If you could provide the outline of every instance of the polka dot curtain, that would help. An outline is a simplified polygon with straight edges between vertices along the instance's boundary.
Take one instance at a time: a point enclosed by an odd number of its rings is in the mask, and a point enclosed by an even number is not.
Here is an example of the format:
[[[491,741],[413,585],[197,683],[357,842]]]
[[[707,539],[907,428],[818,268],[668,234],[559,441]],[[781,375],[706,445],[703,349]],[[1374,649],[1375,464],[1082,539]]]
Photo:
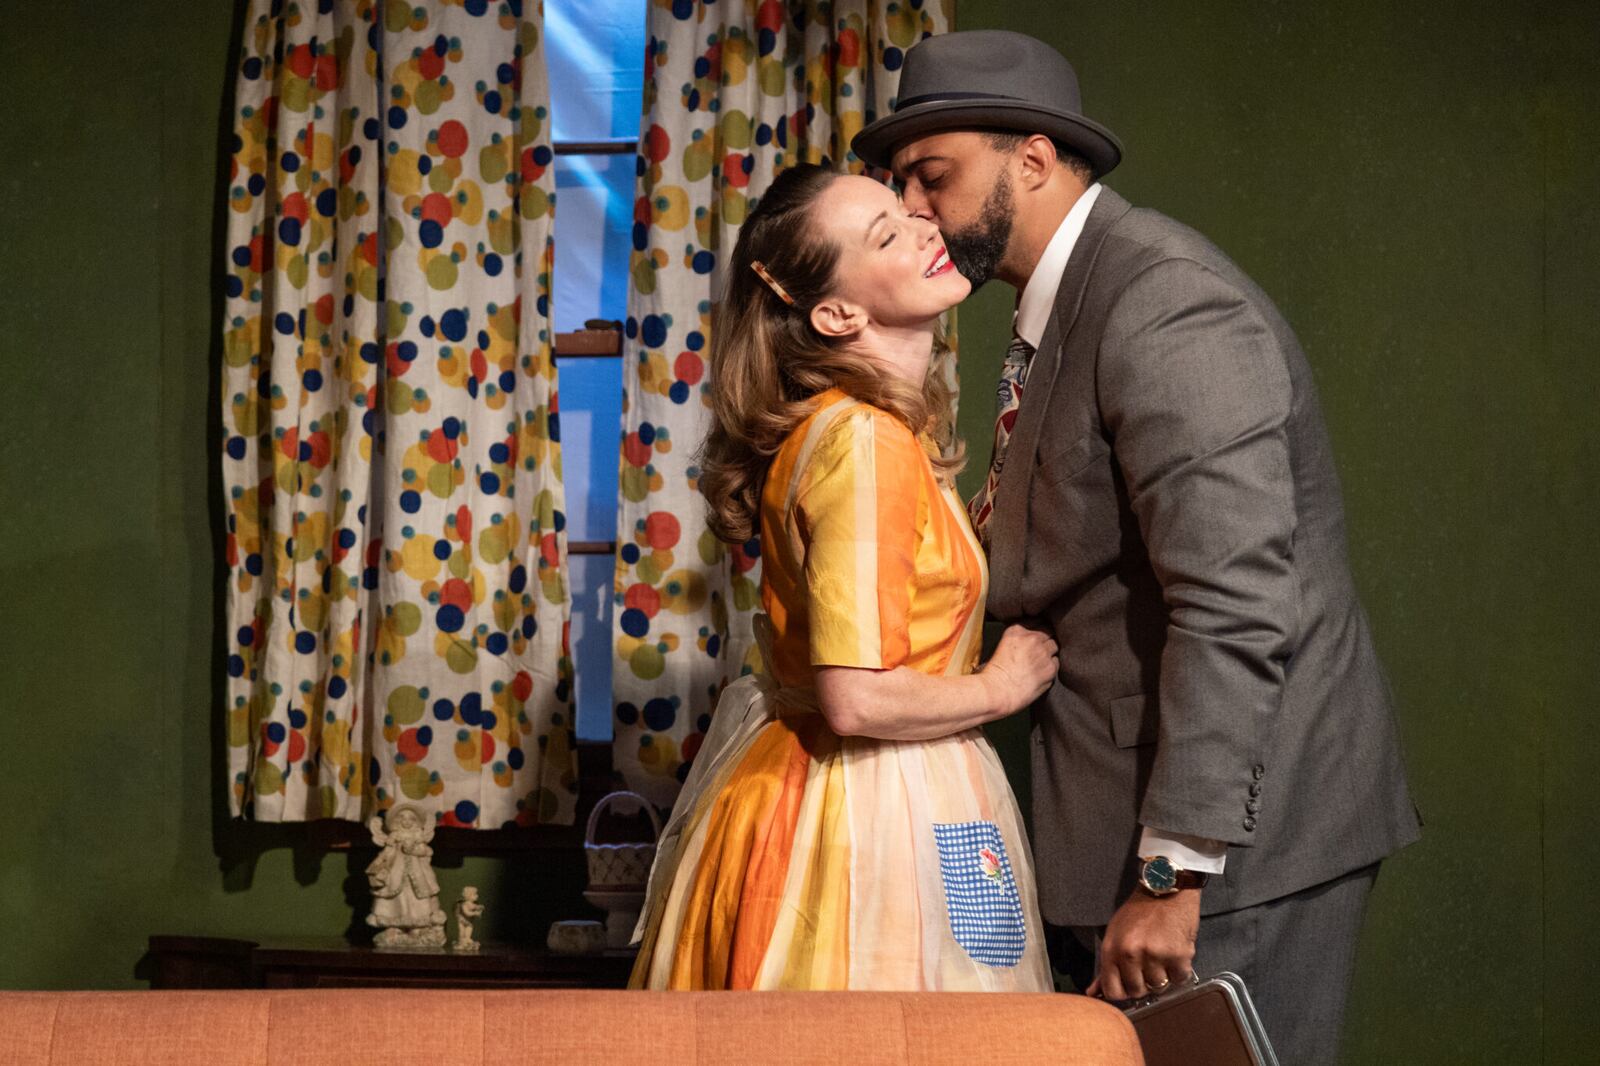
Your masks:
[[[229,678],[225,712],[232,812],[259,820],[362,819],[400,802],[420,804],[442,825],[490,828],[572,820],[576,796],[562,486],[550,315],[553,184],[541,3],[478,1],[252,0],[244,25],[233,143],[222,404],[228,564]]]
[[[847,146],[865,123],[891,110],[904,51],[925,37],[950,28],[954,0],[837,0],[834,4],[776,0],[654,0],[650,8],[629,302],[624,344],[625,399],[614,620],[615,761],[632,788],[664,806],[671,803],[703,736],[719,690],[755,661],[751,623],[757,604],[760,550],[756,541],[727,550],[706,527],[693,455],[708,428],[706,368],[711,302],[740,223],[776,173],[794,162],[820,163],[858,174],[864,167]],[[953,380],[953,358],[941,369]]]

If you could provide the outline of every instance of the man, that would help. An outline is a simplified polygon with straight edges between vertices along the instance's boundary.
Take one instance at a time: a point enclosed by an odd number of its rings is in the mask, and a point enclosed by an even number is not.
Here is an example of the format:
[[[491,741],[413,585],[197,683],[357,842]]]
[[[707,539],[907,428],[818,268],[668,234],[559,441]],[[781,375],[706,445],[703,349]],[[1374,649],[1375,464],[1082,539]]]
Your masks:
[[[1283,1062],[1333,1061],[1365,902],[1381,859],[1419,836],[1386,685],[1348,569],[1339,488],[1309,368],[1294,336],[1265,294],[1202,236],[1098,184],[1121,160],[1117,139],[1081,114],[1076,74],[1051,47],[1021,34],[977,30],[930,38],[907,53],[895,112],[862,130],[852,147],[864,161],[892,168],[909,210],[938,223],[952,258],[976,288],[994,277],[1019,290],[1015,335],[1002,374],[994,463],[971,512],[991,555],[990,613],[1002,621],[1034,619],[1053,628],[1061,649],[1060,677],[1033,713],[1034,836],[1044,919],[1099,954],[1078,986],[1115,1000],[1142,998],[1199,974],[1231,970],[1244,976]]]

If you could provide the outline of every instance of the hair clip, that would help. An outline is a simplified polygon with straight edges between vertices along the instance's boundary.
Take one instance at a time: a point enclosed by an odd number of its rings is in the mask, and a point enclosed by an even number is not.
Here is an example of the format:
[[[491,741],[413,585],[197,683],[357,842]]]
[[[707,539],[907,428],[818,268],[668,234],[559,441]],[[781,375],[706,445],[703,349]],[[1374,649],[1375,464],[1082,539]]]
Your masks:
[[[791,307],[796,305],[795,300],[769,272],[761,261],[756,260],[751,263],[752,269],[756,272],[778,297]]]

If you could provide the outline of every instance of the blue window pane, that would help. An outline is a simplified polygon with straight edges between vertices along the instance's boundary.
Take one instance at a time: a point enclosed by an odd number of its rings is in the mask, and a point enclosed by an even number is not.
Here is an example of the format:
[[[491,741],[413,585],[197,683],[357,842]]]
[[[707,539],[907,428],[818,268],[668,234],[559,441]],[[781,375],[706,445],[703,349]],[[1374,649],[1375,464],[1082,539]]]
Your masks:
[[[632,153],[612,156],[557,156],[555,169],[557,204],[555,223],[554,324],[557,331],[578,330],[590,318],[622,320],[626,314],[635,163]]]
[[[545,0],[546,56],[553,104],[554,136],[557,141],[637,138],[640,122],[647,13],[646,0]]]
[[[569,541],[610,541],[616,534],[618,490],[618,451],[622,420],[622,363],[619,358],[564,358],[560,365],[561,425]],[[614,557],[609,555],[570,555],[571,636],[576,675],[576,731],[581,740],[607,740],[612,736],[611,677],[611,618]]]
[[[545,0],[545,47],[552,95],[553,133],[555,141],[637,140],[640,122],[648,0]],[[588,318],[623,320],[626,310],[635,162],[631,153],[620,155],[557,156],[555,170],[557,193],[553,324],[558,332],[578,330]],[[617,507],[617,450],[621,427],[622,369],[620,359],[574,358],[560,361],[560,395],[569,540],[606,542],[615,536]],[[613,556],[570,556],[573,655],[576,669],[577,734],[584,741],[611,738],[611,623]]]
[[[622,359],[611,357],[562,358],[559,369],[563,469],[567,499],[567,532],[570,540],[587,541],[611,540],[616,534],[618,506],[618,468],[622,413]]]
[[[571,619],[572,654],[575,668],[576,732],[579,739],[600,741],[612,739],[611,672],[611,607],[614,558],[609,555],[575,555],[570,557]]]

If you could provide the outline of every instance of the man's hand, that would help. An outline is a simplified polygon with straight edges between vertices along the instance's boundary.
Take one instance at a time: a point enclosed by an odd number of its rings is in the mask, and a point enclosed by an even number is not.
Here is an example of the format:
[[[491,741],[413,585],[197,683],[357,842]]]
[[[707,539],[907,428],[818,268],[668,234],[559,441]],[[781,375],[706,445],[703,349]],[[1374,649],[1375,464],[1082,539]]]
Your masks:
[[[1101,942],[1098,975],[1085,992],[1112,1000],[1138,999],[1165,991],[1168,986],[1188,980],[1191,973],[1200,916],[1200,889],[1185,889],[1160,899],[1138,889],[1115,913]]]

